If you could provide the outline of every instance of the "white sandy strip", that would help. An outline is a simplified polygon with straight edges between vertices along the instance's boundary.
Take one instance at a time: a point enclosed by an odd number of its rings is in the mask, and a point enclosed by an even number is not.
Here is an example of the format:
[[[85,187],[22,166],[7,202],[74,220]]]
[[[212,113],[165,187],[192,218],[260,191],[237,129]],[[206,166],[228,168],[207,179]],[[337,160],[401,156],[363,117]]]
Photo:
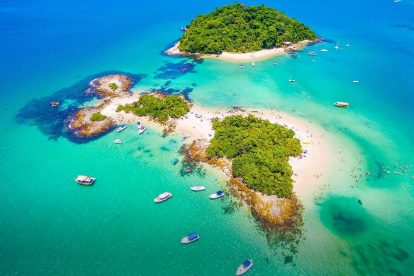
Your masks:
[[[214,134],[211,123],[211,119],[215,117],[222,118],[231,115],[243,115],[252,114],[256,116],[287,127],[295,131],[297,138],[301,141],[303,149],[307,152],[300,158],[290,158],[290,163],[294,173],[294,190],[298,196],[302,199],[312,200],[312,195],[319,191],[320,186],[323,182],[335,160],[335,149],[328,133],[320,127],[303,119],[295,117],[291,115],[272,110],[254,109],[243,109],[243,111],[230,111],[226,109],[219,110],[202,107],[194,105],[188,114],[176,121],[176,131],[185,135],[191,135],[189,141],[196,139],[203,139],[210,140]],[[144,117],[138,118],[134,115],[116,111],[117,106],[135,101],[139,98],[139,95],[132,96],[113,99],[111,103],[101,111],[101,113],[114,119],[118,122],[132,122],[141,121],[147,124],[158,125]]]
[[[256,52],[240,53],[236,53],[224,52],[219,55],[210,54],[200,55],[201,58],[207,58],[223,60],[225,61],[238,63],[249,62],[255,62],[265,60],[273,57],[287,55],[285,48],[279,47],[281,48],[265,49]],[[169,55],[185,55],[185,53],[180,52],[179,48],[178,50],[179,43],[178,41],[172,48],[168,49],[165,53]],[[311,42],[306,40],[292,45],[296,50],[300,50],[309,44]]]

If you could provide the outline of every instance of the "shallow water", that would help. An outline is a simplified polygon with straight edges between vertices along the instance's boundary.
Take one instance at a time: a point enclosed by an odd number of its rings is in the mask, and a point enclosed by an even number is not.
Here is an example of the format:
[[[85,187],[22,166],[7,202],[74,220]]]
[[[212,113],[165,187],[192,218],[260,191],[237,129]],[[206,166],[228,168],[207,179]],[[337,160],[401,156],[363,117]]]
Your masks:
[[[413,1],[352,1],[347,2],[311,1],[265,2],[308,24],[330,42],[312,46],[298,54],[298,58],[280,57],[257,63],[255,68],[247,65],[241,71],[238,65],[214,60],[194,61],[190,59],[167,57],[161,53],[182,33],[178,30],[196,15],[225,3],[221,0],[195,4],[189,1],[158,1],[157,5],[132,1],[112,2],[18,1],[3,1],[0,5],[0,100],[2,104],[0,158],[0,218],[3,222],[0,240],[0,274],[89,274],[190,275],[230,275],[245,258],[254,258],[255,264],[250,275],[305,274],[409,274],[414,264],[414,243],[410,240],[414,227],[413,190],[414,162],[413,95],[414,53],[410,46],[414,43]],[[177,156],[181,143],[178,135],[162,138],[160,131],[150,128],[144,136],[137,136],[133,124],[121,133],[112,132],[102,137],[84,143],[67,135],[63,120],[79,106],[95,101],[84,93],[90,80],[109,72],[124,72],[134,75],[136,82],[134,89],[148,91],[160,89],[169,93],[183,93],[195,103],[210,107],[242,106],[275,108],[315,122],[328,130],[338,147],[338,159],[343,159],[320,185],[312,200],[304,200],[303,225],[297,231],[273,233],[263,231],[244,206],[231,196],[215,202],[207,200],[207,195],[222,188],[221,177],[209,168],[190,176],[180,174],[180,165],[172,166],[170,160]],[[79,187],[72,179],[80,173],[98,177],[94,187]],[[180,238],[191,231],[198,231],[201,241],[181,247]],[[153,205],[152,198],[167,190],[175,195],[162,205]],[[351,102],[349,110],[335,109],[331,104],[340,100]],[[48,104],[52,99],[65,102],[59,110],[50,110]],[[206,185],[207,192],[193,193],[188,188],[193,185]],[[112,142],[119,137],[125,142],[119,146]],[[317,51],[317,57],[309,57],[306,51]],[[293,84],[288,82],[292,77],[298,81]],[[318,52],[323,48],[329,49],[327,53]]]

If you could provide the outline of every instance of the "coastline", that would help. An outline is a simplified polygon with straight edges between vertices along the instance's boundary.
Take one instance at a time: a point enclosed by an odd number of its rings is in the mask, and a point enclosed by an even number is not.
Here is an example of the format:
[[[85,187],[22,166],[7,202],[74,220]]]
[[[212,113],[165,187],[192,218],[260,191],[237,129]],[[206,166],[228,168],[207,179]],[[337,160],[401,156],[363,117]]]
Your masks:
[[[180,42],[178,42],[171,48],[165,51],[166,55],[177,56],[186,56],[198,58],[216,59],[225,61],[230,62],[238,63],[249,62],[254,62],[261,61],[275,57],[280,56],[286,55],[290,52],[300,50],[316,41],[304,40],[291,45],[287,47],[281,47],[269,49],[264,49],[255,52],[239,53],[224,52],[218,55],[212,54],[188,53],[182,52],[178,49]]]
[[[214,109],[196,105],[192,105],[189,113],[181,118],[174,120],[174,132],[191,136],[186,142],[192,142],[198,140],[209,141],[214,135],[211,123],[211,119],[215,117],[222,118],[232,115],[243,115],[252,114],[256,116],[287,127],[295,131],[295,136],[301,141],[302,147],[305,153],[300,157],[295,158],[291,157],[289,161],[293,171],[293,190],[300,200],[307,201],[312,199],[319,190],[319,185],[322,181],[324,176],[328,175],[335,158],[335,148],[333,143],[329,138],[329,134],[321,127],[313,123],[286,113],[270,109],[241,108],[225,109]],[[134,114],[116,111],[118,106],[134,102],[139,99],[140,94],[135,93],[131,95],[113,98],[101,109],[101,113],[110,118],[117,124],[128,123],[133,123],[138,120],[145,124],[150,124],[158,129],[162,132],[166,126],[158,123],[148,117],[138,117]],[[229,181],[231,175],[227,174]]]

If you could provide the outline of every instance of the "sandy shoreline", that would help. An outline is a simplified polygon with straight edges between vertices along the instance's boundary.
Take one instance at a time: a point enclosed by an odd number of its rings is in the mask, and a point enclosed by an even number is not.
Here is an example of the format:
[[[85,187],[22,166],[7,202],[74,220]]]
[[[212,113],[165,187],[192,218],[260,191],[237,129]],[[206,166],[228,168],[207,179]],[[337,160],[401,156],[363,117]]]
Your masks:
[[[330,167],[334,160],[334,155],[335,149],[332,143],[329,139],[328,134],[324,129],[302,118],[298,118],[291,115],[273,110],[245,108],[241,109],[214,109],[193,105],[189,113],[179,119],[175,120],[176,124],[175,131],[184,135],[190,135],[188,142],[198,139],[210,140],[214,135],[211,124],[211,119],[215,117],[222,118],[231,115],[243,115],[252,114],[256,116],[287,127],[295,131],[297,137],[300,141],[305,152],[301,157],[295,158],[291,157],[289,161],[293,170],[294,190],[298,197],[306,201],[311,199],[318,191],[323,176],[328,175]],[[132,114],[122,112],[116,112],[116,108],[120,105],[131,103],[139,99],[140,94],[132,94],[134,95],[115,98],[106,106],[102,109],[101,113],[111,118],[118,123],[132,123],[139,121],[148,125],[155,126],[161,130],[164,128],[147,117],[138,117]]]
[[[258,51],[254,52],[242,53],[236,53],[224,52],[220,55],[208,54],[197,54],[183,53],[178,49],[179,41],[171,48],[165,51],[166,54],[174,56],[192,56],[202,58],[216,59],[223,60],[229,62],[241,63],[246,62],[255,62],[264,60],[269,59],[273,57],[287,55],[289,50],[294,51],[301,49],[314,42],[307,40],[297,43],[285,48],[282,47],[270,49],[265,49]]]

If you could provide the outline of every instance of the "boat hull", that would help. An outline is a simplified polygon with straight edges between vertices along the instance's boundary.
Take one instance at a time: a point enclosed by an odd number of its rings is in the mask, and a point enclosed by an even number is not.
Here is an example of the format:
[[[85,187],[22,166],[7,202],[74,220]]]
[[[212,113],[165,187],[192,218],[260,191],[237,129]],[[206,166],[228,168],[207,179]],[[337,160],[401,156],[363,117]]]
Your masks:
[[[250,261],[250,265],[246,267],[242,264],[239,266],[236,272],[236,276],[242,275],[246,273],[253,265],[253,261],[249,260]]]
[[[192,240],[188,240],[190,239],[186,236],[187,237],[182,238],[181,241],[182,244],[188,244],[196,241],[199,240],[199,237],[196,238]]]
[[[204,191],[205,189],[205,187],[203,186],[193,186],[195,187],[191,187],[191,191]]]
[[[172,195],[170,192],[167,197],[161,197],[159,196],[154,199],[154,202],[157,203],[161,203],[171,198],[172,196]]]

